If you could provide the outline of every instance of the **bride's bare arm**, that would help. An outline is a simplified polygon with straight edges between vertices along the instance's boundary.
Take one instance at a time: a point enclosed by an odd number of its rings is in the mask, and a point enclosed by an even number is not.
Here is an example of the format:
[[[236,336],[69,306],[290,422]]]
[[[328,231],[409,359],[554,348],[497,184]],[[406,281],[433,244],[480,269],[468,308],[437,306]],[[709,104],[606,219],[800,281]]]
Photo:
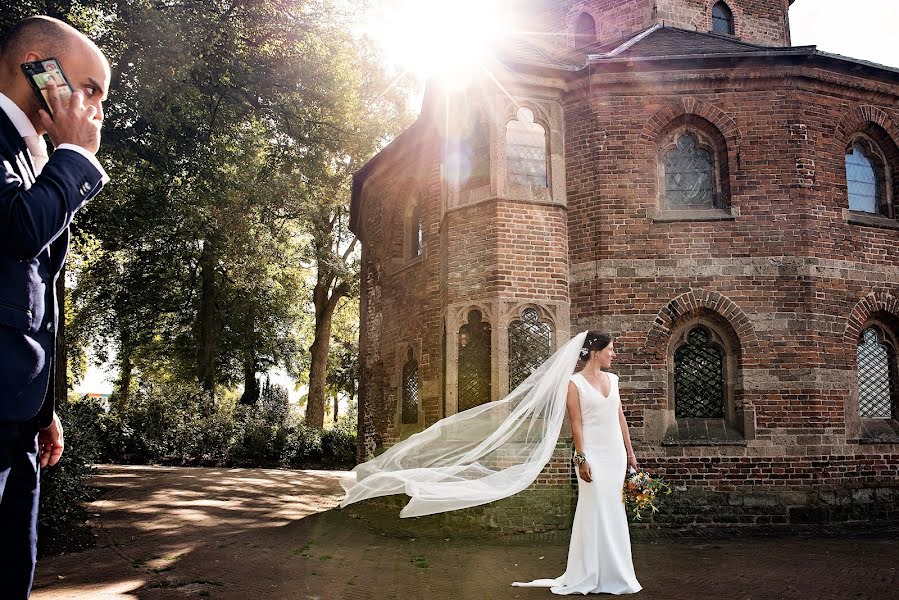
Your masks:
[[[628,425],[626,419],[622,406],[619,403],[619,421],[625,446],[626,447],[628,464],[637,469],[637,462],[630,438]]]
[[[583,442],[583,429],[578,390],[576,385],[572,382],[569,382],[566,402],[568,414],[571,424],[573,439],[576,453],[583,454],[584,443]],[[584,462],[578,467],[582,479],[587,482],[592,482],[592,474],[588,463]]]

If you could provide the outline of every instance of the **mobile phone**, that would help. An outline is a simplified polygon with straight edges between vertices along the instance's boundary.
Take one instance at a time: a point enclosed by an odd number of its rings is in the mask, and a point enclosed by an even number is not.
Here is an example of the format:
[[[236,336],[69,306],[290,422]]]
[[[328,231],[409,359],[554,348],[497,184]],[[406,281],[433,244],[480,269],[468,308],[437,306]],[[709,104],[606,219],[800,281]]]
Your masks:
[[[21,68],[43,108],[52,118],[52,111],[49,105],[48,96],[46,89],[48,82],[52,81],[56,83],[59,96],[64,104],[68,106],[73,90],[57,58],[49,58],[21,64]]]

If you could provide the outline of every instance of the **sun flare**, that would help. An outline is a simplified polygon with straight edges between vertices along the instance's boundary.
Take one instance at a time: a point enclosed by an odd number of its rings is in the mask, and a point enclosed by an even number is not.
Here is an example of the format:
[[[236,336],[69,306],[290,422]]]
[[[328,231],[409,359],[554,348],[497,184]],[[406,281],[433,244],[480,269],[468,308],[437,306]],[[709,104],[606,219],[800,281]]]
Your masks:
[[[511,30],[509,19],[500,9],[497,0],[456,0],[452,2],[432,0],[382,0],[369,21],[368,34],[382,46],[386,59],[404,69],[425,78],[437,77],[448,81],[464,77],[478,69],[489,60],[496,46]]]

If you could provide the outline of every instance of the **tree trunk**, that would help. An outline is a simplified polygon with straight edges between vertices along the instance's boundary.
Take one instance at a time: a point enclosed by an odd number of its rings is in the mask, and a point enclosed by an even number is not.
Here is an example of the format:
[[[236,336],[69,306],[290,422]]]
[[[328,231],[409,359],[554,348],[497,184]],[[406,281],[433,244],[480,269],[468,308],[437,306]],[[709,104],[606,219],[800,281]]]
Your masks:
[[[54,375],[55,394],[57,407],[67,401],[68,386],[67,371],[66,311],[65,280],[66,270],[64,266],[57,279],[55,292],[58,300],[57,329],[56,337]]]
[[[327,371],[327,360],[330,341],[331,319],[330,314],[325,317],[319,318],[320,311],[316,309],[317,314],[314,340],[310,349],[311,355],[309,382],[309,391],[307,401],[305,420],[307,425],[319,429],[323,428],[324,418],[325,387]]]
[[[339,398],[339,394],[335,394],[333,401],[333,422],[336,424],[338,420]]]
[[[239,401],[241,404],[250,405],[254,405],[258,402],[260,395],[259,384],[256,376],[257,366],[254,351],[249,351],[246,356],[244,367],[244,391]]]
[[[323,429],[326,391],[327,362],[333,313],[339,300],[348,292],[348,287],[340,284],[329,297],[328,292],[333,278],[322,273],[320,268],[317,282],[313,294],[316,320],[314,341],[310,349],[311,357],[309,384],[305,419],[307,426]]]
[[[215,261],[212,249],[212,244],[207,240],[204,245],[200,260],[201,282],[201,291],[199,311],[197,316],[198,324],[197,377],[202,386],[214,399],[215,387],[215,364],[217,334],[215,324],[215,275],[214,271]]]
[[[127,336],[123,336],[121,347],[120,366],[119,378],[116,385],[115,394],[115,399],[120,408],[124,408],[128,406],[130,402],[132,382],[133,365],[131,344]]]

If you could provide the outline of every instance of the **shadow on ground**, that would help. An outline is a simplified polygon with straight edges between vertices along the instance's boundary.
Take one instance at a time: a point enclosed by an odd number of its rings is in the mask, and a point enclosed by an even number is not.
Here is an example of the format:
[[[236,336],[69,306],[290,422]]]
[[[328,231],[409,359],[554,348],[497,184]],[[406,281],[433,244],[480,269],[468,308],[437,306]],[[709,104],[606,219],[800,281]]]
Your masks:
[[[564,569],[567,550],[565,543],[535,540],[518,543],[493,539],[414,537],[414,527],[404,527],[402,536],[390,535],[350,510],[334,510],[341,495],[336,472],[103,466],[96,480],[104,493],[90,506],[99,547],[77,554],[56,557],[40,562],[33,599],[162,599],[203,597],[240,600],[285,599],[437,599],[550,598],[548,590],[511,588],[511,581],[558,576]],[[864,536],[808,529],[799,535],[766,537],[640,538],[633,547],[636,572],[645,590],[637,596],[659,599],[718,598],[724,599],[825,598],[855,599],[896,597],[899,538],[896,528],[866,531]]]

